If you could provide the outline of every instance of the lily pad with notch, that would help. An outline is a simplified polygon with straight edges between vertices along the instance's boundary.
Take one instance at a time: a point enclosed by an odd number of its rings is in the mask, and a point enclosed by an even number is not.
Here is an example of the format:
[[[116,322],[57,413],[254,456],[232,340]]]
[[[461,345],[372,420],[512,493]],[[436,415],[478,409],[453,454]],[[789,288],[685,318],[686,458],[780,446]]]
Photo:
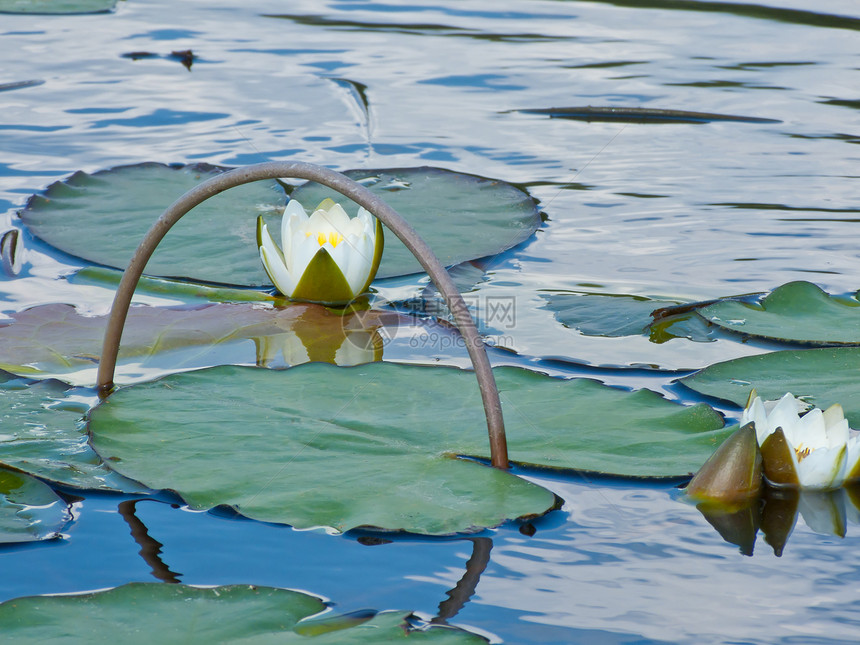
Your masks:
[[[854,297],[831,296],[814,284],[804,281],[795,281],[778,287],[755,303],[740,299],[722,299],[697,309],[698,314],[711,323],[729,331],[751,336],[786,342],[820,345],[860,345],[860,302]]]
[[[167,206],[189,189],[227,168],[200,164],[184,166],[145,163],[86,174],[81,171],[30,198],[18,215],[33,234],[64,252],[104,266],[123,269],[147,231]],[[446,266],[502,252],[529,238],[541,223],[536,201],[526,192],[506,182],[434,168],[408,168],[383,170],[355,170],[344,173],[381,195],[417,229]],[[286,197],[280,183],[256,182],[228,190],[196,207],[169,231],[146,266],[148,275],[244,286],[271,286],[258,256],[255,233],[256,217],[261,214],[278,242],[280,219]],[[420,264],[393,234],[388,235],[378,278],[420,272]],[[291,195],[310,210],[329,196],[341,203],[349,202],[342,195],[317,184],[305,184],[292,189]],[[354,215],[358,206],[346,207]]]
[[[57,642],[93,645],[121,642],[130,645],[157,642],[167,645],[196,642],[239,643],[261,643],[362,644],[407,640],[421,643],[470,644],[487,643],[484,638],[458,628],[424,624],[408,611],[366,612],[352,615],[316,617],[329,607],[319,598],[299,591],[250,585],[198,587],[181,584],[131,583],[112,589],[81,594],[16,598],[0,604],[0,629],[7,638],[16,642]]]
[[[168,206],[186,192],[208,178],[224,172],[230,168],[206,164],[174,165],[143,163],[117,167],[91,174],[80,172],[50,186],[41,194],[31,196],[19,216],[33,234],[60,250],[93,263],[124,270],[146,233]],[[159,245],[146,267],[147,274],[216,283],[249,286],[270,285],[258,256],[255,234],[256,217],[261,214],[280,215],[287,198],[280,183],[273,180],[256,182],[231,189],[213,197],[195,208],[172,228]]]
[[[824,410],[835,402],[841,404],[851,427],[860,429],[860,386],[857,381],[860,370],[860,347],[830,347],[825,348],[786,350],[736,359],[715,364],[679,380],[682,384],[701,394],[733,402],[742,408],[746,404],[751,390],[755,389],[762,400],[776,400],[789,392]]]
[[[193,508],[208,509],[224,504],[253,519],[288,524],[298,528],[324,527],[338,531],[369,527],[425,534],[451,534],[495,526],[506,520],[540,515],[556,507],[555,495],[512,474],[455,456],[487,457],[486,424],[473,372],[449,368],[375,363],[349,368],[313,363],[283,371],[238,367],[222,367],[181,374],[118,390],[91,412],[89,428],[93,447],[120,472],[151,487],[177,491]],[[646,390],[630,393],[584,379],[565,381],[518,368],[498,368],[494,371],[501,390],[511,459],[522,464],[641,477],[684,476],[697,469],[726,436],[721,416],[705,405],[682,407]]]
[[[379,195],[414,227],[446,267],[499,253],[515,246],[532,236],[541,223],[537,202],[524,190],[506,182],[434,167],[414,167],[410,168],[346,170],[344,174]],[[423,270],[412,254],[390,231],[385,238],[385,248],[377,277],[382,278],[415,273]],[[319,184],[309,182],[295,188],[290,194],[291,199],[297,199],[308,211],[328,197],[342,203],[346,200],[335,191]],[[357,211],[357,205],[353,204],[345,209],[352,215]],[[269,225],[269,229],[274,232],[281,227]]]

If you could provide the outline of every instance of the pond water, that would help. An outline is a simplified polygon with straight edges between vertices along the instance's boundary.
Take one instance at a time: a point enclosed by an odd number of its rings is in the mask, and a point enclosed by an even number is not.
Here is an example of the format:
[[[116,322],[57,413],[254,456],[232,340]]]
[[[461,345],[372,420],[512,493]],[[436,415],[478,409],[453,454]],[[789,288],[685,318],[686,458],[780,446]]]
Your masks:
[[[478,264],[477,278],[464,286],[482,319],[495,363],[521,365],[557,376],[587,375],[614,386],[651,389],[687,404],[702,398],[675,382],[678,377],[721,360],[770,351],[774,346],[721,335],[654,342],[649,336],[582,331],[563,324],[548,302],[552,295],[623,296],[680,303],[769,290],[793,280],[808,280],[836,295],[857,291],[860,260],[856,242],[860,219],[859,12],[851,0],[752,3],[647,1],[289,2],[122,0],[114,13],[72,16],[0,15],[0,209],[3,227],[22,230],[24,270],[0,283],[4,317],[40,304],[67,303],[92,316],[109,310],[113,289],[61,279],[85,263],[44,244],[25,231],[17,215],[29,196],[74,173],[145,162],[239,165],[271,160],[302,160],[341,169],[435,166],[519,184],[539,200],[546,221],[529,241]],[[139,501],[134,513],[161,547],[160,562],[181,582],[205,585],[247,583],[305,590],[332,600],[337,611],[407,609],[506,643],[855,643],[860,633],[860,528],[848,503],[843,532],[811,510],[800,517],[785,547],[773,549],[760,535],[753,551],[727,542],[695,508],[681,500],[675,482],[647,484],[615,479],[518,471],[561,496],[565,506],[528,526],[508,525],[468,538],[435,539],[358,533],[338,536],[249,521],[229,514],[192,512],[167,496]],[[1,548],[0,601],[28,594],[80,592],[165,577],[130,536],[127,496],[89,493],[74,503],[75,518],[57,541]],[[773,120],[693,123],[557,118],[533,110],[584,106],[681,110]],[[465,365],[463,354],[439,343],[393,348],[386,360]],[[459,609],[440,605],[488,545],[492,547],[474,593]],[[374,283],[380,297],[393,302],[419,298],[428,283],[425,276],[409,276]],[[492,320],[492,302],[512,302],[512,316]],[[163,305],[179,301],[142,293],[135,302]],[[739,409],[708,401],[736,422]],[[209,362],[247,362],[227,352]],[[193,51],[190,67],[171,52]]]

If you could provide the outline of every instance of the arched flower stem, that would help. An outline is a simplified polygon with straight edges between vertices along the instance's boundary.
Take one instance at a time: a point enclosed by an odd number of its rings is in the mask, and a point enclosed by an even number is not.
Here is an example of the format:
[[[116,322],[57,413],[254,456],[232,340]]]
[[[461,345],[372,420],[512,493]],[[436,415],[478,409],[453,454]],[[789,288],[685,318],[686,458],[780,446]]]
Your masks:
[[[189,211],[209,198],[230,188],[256,181],[281,178],[290,178],[310,180],[330,187],[367,209],[401,240],[418,260],[445,299],[464,340],[477,377],[487,422],[492,466],[503,469],[508,467],[507,447],[499,395],[485,346],[463,299],[444,267],[429,247],[406,220],[380,198],[365,187],[334,170],[304,162],[266,162],[232,170],[208,179],[187,192],[166,209],[147,233],[134,254],[117,289],[104,339],[97,380],[100,395],[105,396],[112,390],[121,336],[133,294],[148,261],[158,245],[172,226]]]

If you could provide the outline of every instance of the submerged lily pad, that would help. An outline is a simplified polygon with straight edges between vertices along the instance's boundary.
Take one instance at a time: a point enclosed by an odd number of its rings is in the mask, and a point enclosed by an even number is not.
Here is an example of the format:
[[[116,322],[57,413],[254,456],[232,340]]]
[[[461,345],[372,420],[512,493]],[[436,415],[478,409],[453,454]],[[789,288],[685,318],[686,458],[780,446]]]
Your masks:
[[[541,224],[537,203],[528,193],[506,182],[432,167],[348,170],[343,173],[362,184],[380,196],[415,228],[446,267],[504,251],[528,239]],[[423,270],[410,251],[391,233],[387,231],[383,256],[377,276],[382,278],[419,272]],[[347,200],[335,191],[315,183],[306,183],[294,189],[289,197],[298,200],[308,211],[328,197],[343,203]],[[358,207],[350,202],[347,212],[354,214]],[[270,225],[269,230],[276,231],[280,227]]]
[[[640,296],[568,292],[564,293],[540,294],[547,302],[546,307],[554,313],[557,320],[566,327],[577,329],[584,335],[595,336],[617,337],[643,334],[647,332],[652,322],[652,312],[662,307],[677,305],[679,301],[655,300]]]
[[[846,347],[779,351],[766,354],[741,358],[712,365],[690,376],[680,379],[681,383],[696,391],[709,396],[730,401],[742,407],[746,404],[750,392],[754,387],[763,400],[776,400],[789,392],[824,410],[835,402],[841,404],[852,428],[860,428],[860,348]]]
[[[178,371],[226,363],[255,363],[262,366],[281,366],[313,361],[325,361],[347,366],[381,359],[389,327],[394,330],[413,319],[396,313],[373,310],[343,313],[310,303],[285,303],[279,307],[237,303],[168,308],[139,306],[130,308],[120,349],[118,383],[143,378],[154,370]],[[11,315],[12,323],[0,327],[0,368],[22,376],[46,378],[53,377],[75,384],[94,385],[108,316],[83,316],[68,304],[40,305]]]
[[[112,11],[116,7],[117,0],[0,0],[0,13],[35,14],[75,14],[100,13]]]
[[[154,162],[115,168],[90,174],[78,172],[63,181],[54,183],[42,194],[32,196],[19,215],[34,235],[63,251],[98,264],[124,269],[146,233],[165,209],[185,192],[207,179],[228,169],[204,164],[169,166]],[[208,200],[183,217],[166,235],[146,267],[146,274],[246,286],[269,285],[258,255],[255,234],[256,217],[261,214],[281,213],[286,199],[283,189],[277,181],[260,181],[231,189]]]
[[[841,298],[831,296],[815,285],[804,281],[796,281],[780,286],[755,304],[734,299],[721,300],[698,309],[698,313],[708,321],[725,329],[747,335],[791,342],[825,345],[860,344],[860,302],[852,298]]]
[[[92,446],[119,471],[154,488],[174,489],[196,509],[227,505],[254,519],[285,523],[301,528],[321,526],[343,531],[363,525],[431,534],[445,534],[495,526],[506,519],[542,514],[554,506],[554,495],[506,472],[456,458],[452,455],[487,456],[486,427],[474,374],[462,370],[375,363],[347,369],[313,363],[283,372],[226,366],[171,376],[156,382],[120,389],[91,412],[90,426]],[[699,467],[726,435],[721,416],[705,405],[682,408],[647,390],[629,393],[583,379],[564,381],[516,368],[495,369],[501,390],[511,459],[525,464],[651,477],[686,475]]]
[[[211,302],[261,302],[284,301],[283,297],[255,289],[212,286],[198,283],[142,276],[135,289],[136,294],[144,293],[185,300],[203,300]],[[94,285],[115,288],[120,284],[124,272],[106,267],[90,266],[85,267],[66,277],[67,281],[73,284]]]
[[[166,645],[193,643],[337,643],[350,644],[391,642],[403,640],[438,643],[487,643],[483,638],[462,630],[445,626],[431,626],[413,632],[409,612],[369,613],[357,619],[328,620],[326,624],[318,619],[305,620],[328,608],[319,598],[297,591],[249,585],[234,585],[202,588],[179,584],[131,583],[114,589],[83,594],[56,596],[35,596],[13,599],[0,604],[0,628],[5,638],[15,642],[84,644],[97,645],[101,643],[146,644],[157,642]]]
[[[56,483],[73,488],[133,492],[145,490],[141,486],[128,480],[107,468],[88,445],[86,433],[81,421],[89,405],[67,399],[68,387],[56,381],[42,381],[28,384],[16,379],[6,379],[0,375],[0,465],[4,464]]]
[[[658,344],[677,338],[684,338],[697,342],[711,342],[716,340],[715,329],[695,314],[697,303],[685,303],[677,300],[657,299],[634,295],[622,294],[579,292],[559,292],[540,295],[547,301],[546,308],[553,312],[556,318],[563,326],[575,329],[585,336],[616,337],[647,335],[651,342]]]
[[[0,467],[0,544],[37,541],[56,538],[64,525],[72,519],[67,504],[46,484],[28,475]]]

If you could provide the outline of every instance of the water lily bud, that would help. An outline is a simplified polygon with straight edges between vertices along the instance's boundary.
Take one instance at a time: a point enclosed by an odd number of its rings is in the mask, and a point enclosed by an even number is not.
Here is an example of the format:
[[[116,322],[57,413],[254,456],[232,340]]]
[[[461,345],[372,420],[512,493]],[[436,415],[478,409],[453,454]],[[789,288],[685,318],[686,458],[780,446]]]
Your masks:
[[[695,475],[686,489],[686,494],[695,501],[727,506],[741,505],[760,494],[762,483],[762,461],[753,424],[747,424],[737,430],[723,442]]]
[[[309,217],[300,203],[294,199],[289,201],[283,214],[281,238],[283,251],[277,246],[260,216],[257,223],[257,243],[264,268],[278,291],[292,299],[331,304],[345,304],[366,291],[376,274],[381,258],[383,246],[382,224],[363,208],[359,208],[357,216],[351,219],[341,206],[330,199],[325,199]]]

